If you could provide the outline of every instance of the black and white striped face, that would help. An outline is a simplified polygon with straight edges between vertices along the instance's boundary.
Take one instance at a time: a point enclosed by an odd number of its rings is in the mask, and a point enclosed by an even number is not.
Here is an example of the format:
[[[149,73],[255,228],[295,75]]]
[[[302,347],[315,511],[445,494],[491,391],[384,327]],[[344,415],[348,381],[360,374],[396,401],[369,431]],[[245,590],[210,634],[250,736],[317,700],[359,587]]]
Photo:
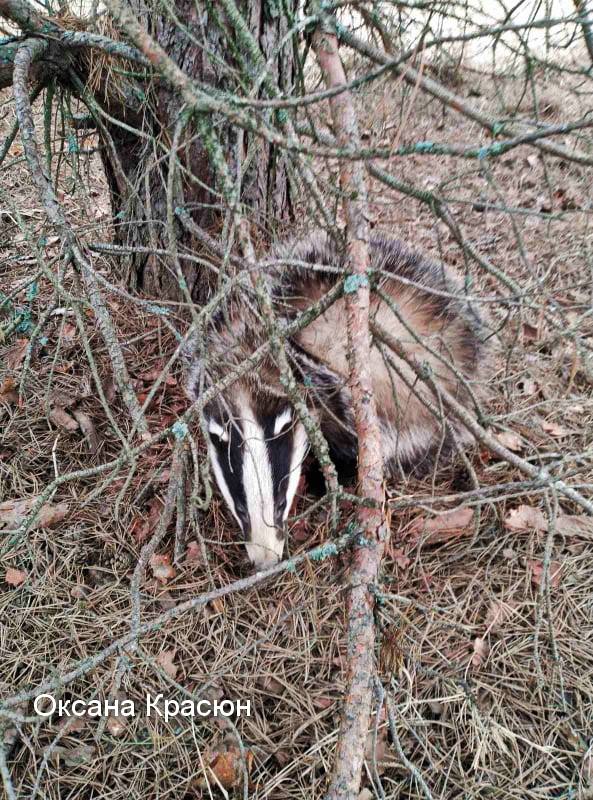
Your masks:
[[[211,465],[220,491],[242,530],[250,560],[258,567],[270,566],[281,559],[284,545],[284,527],[298,486],[302,464],[308,449],[306,433],[291,407],[282,401],[261,403],[241,391],[224,410],[220,407],[206,410]]]

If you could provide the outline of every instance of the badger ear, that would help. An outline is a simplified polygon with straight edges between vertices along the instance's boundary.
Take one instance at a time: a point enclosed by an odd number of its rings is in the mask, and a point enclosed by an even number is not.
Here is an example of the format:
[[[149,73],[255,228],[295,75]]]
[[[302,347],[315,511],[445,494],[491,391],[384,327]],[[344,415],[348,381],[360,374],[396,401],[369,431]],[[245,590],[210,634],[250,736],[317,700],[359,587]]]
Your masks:
[[[299,347],[291,343],[290,354],[295,373],[303,387],[319,398],[335,397],[348,390],[343,377],[330,369],[324,364]]]

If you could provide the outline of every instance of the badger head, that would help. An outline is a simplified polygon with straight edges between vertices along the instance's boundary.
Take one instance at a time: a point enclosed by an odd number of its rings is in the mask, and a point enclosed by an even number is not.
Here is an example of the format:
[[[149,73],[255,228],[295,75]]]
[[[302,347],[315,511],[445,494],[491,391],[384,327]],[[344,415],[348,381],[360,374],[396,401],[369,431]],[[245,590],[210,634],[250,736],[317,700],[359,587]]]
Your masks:
[[[258,568],[276,564],[282,557],[285,539],[285,526],[298,486],[303,462],[309,447],[305,429],[286,399],[274,394],[267,395],[243,384],[205,407],[204,412],[211,465],[219,490],[242,531],[250,561]]]

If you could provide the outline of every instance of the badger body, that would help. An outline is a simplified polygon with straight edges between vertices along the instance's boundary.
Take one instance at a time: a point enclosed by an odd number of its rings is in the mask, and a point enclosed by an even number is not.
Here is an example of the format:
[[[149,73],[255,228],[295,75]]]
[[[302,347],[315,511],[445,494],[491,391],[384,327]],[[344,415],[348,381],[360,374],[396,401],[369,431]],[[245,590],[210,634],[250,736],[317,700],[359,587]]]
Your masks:
[[[414,370],[380,339],[381,330],[400,343],[408,355],[423,366],[435,384],[469,407],[471,403],[471,383],[476,381],[483,353],[481,320],[462,294],[460,285],[442,266],[429,262],[392,239],[376,236],[370,241],[371,293],[370,320],[373,332],[370,366],[382,440],[382,453],[386,476],[423,475],[448,458],[459,446],[468,443],[468,433],[455,418],[450,417],[426,382],[419,380]],[[248,371],[205,407],[210,458],[219,488],[243,531],[250,560],[259,565],[272,563],[282,556],[285,524],[295,494],[308,445],[306,433],[284,390],[279,369],[269,352],[256,368]],[[341,296],[284,344],[291,369],[329,445],[330,455],[342,479],[356,473],[357,444],[348,379],[349,373],[345,297]],[[278,323],[290,323],[313,306],[343,279],[346,257],[327,234],[319,232],[305,238],[279,245],[261,265]],[[244,290],[232,294],[227,305],[216,315],[206,335],[201,355],[195,355],[187,377],[190,396],[197,397],[199,383],[214,384],[245,362],[268,340],[267,326],[254,297]]]

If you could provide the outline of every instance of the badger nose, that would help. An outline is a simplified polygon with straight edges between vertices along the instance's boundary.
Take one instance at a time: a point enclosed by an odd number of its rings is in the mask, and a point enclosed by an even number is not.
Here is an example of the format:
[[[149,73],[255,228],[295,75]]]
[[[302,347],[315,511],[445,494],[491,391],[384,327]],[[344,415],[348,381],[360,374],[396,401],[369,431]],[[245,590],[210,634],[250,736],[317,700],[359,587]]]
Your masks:
[[[274,548],[253,542],[247,542],[246,545],[247,552],[250,560],[257,570],[268,568],[278,563],[282,556],[283,542],[278,542]]]

